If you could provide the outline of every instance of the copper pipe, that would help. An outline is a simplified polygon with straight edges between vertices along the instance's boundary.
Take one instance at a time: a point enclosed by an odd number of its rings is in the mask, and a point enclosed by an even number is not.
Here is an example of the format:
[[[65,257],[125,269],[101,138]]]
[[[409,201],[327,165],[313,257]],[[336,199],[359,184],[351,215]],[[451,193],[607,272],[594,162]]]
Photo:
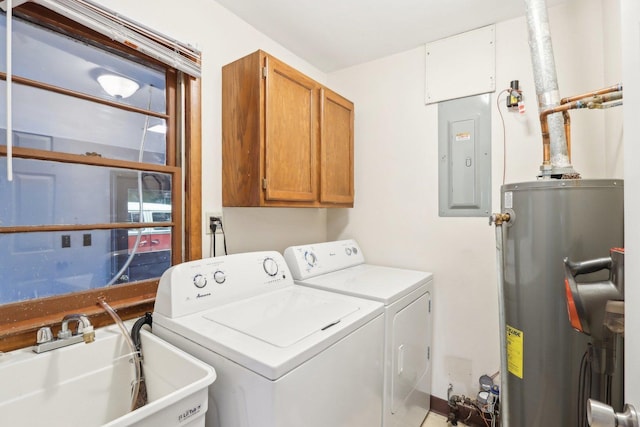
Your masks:
[[[622,91],[617,91],[617,92],[599,95],[594,97],[587,103],[587,107],[591,109],[613,101],[617,101],[622,99],[623,97]]]
[[[565,134],[567,129],[567,123],[568,109],[587,108],[587,105],[579,100],[567,104],[559,105],[558,106],[546,109],[540,112],[540,120],[543,142],[543,165],[550,165],[550,139],[549,128],[547,118],[551,114],[562,112],[565,119]],[[567,133],[567,144],[568,154],[570,151],[569,144],[570,138]],[[570,154],[567,156],[570,160]]]
[[[570,97],[564,98],[560,100],[560,104],[564,104],[585,98],[591,97],[608,93],[622,91],[622,85],[623,84],[619,83],[615,85],[594,91],[583,94]]]
[[[617,83],[619,84],[614,85],[594,91],[583,94],[565,98],[561,98],[560,102],[561,105],[580,100],[584,98],[615,92],[622,91],[622,83]],[[567,147],[568,158],[571,163],[571,130],[570,115],[568,111],[563,111],[564,125]]]
[[[570,115],[568,111],[563,111],[564,125],[566,139],[567,147],[567,153],[569,161],[570,163],[571,161],[571,122]]]
[[[589,107],[589,108],[596,109],[606,109],[623,105],[623,104],[622,100],[614,102],[610,102],[603,104],[594,104],[594,105]]]
[[[564,124],[567,146],[568,159],[571,160],[571,128],[569,110],[575,109],[592,108],[596,108],[605,103],[622,99],[622,84],[618,84],[609,87],[579,95],[562,99],[559,106],[554,107],[543,110],[540,114],[540,119],[543,142],[543,165],[550,165],[550,138],[547,119],[550,114],[563,112]]]
[[[543,166],[550,166],[550,139],[549,128],[547,120],[547,115],[549,114],[544,114],[544,111],[540,113],[540,121],[542,134],[543,144]]]

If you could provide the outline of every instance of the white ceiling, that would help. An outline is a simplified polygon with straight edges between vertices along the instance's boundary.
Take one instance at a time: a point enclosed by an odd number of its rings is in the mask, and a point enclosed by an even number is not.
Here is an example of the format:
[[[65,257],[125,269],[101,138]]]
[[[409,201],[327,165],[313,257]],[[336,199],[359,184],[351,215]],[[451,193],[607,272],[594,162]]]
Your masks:
[[[324,72],[330,72],[414,48],[429,42],[502,21],[525,15],[525,0],[215,0],[260,31]],[[548,7],[570,0],[547,0]]]

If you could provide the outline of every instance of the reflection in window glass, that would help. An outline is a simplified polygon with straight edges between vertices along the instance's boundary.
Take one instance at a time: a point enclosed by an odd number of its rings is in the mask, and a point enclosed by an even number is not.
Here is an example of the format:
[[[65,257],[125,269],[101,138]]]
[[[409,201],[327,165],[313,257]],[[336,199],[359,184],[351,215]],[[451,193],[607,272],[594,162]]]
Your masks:
[[[160,276],[170,266],[171,254],[171,231],[151,233],[141,232],[138,249],[131,247],[122,250],[114,250],[114,236],[122,235],[123,230],[91,230],[37,233],[0,234],[0,256],[3,260],[3,286],[0,286],[0,304],[69,293],[103,287],[107,282],[120,283],[128,283]],[[133,233],[134,242],[139,230],[124,231],[124,241],[128,242],[127,233]]]
[[[8,202],[0,204],[0,225],[5,226],[17,226],[91,224],[122,222],[165,222],[154,220],[152,212],[171,212],[171,176],[167,174],[126,170],[77,164],[68,164],[46,161],[22,159],[16,158],[14,162],[14,181],[0,180],[0,199]],[[139,215],[138,193],[143,193],[143,209],[145,213],[142,221]],[[6,162],[0,162],[0,176],[6,176]],[[152,205],[156,208],[153,210],[147,209]],[[136,220],[132,220],[131,215],[136,215]],[[150,205],[147,201],[157,201]]]
[[[171,265],[172,226],[160,226],[130,229],[90,230],[0,234],[0,263],[3,273],[3,285],[0,291],[0,303],[4,303],[67,293],[108,285],[133,282],[158,277]],[[9,202],[0,204],[0,223],[4,226],[68,225],[126,222],[154,223],[171,222],[171,176],[167,174],[135,171],[14,158],[14,182],[0,180],[0,199]],[[6,174],[6,162],[0,162],[0,174]],[[139,203],[141,193],[143,204]]]
[[[12,28],[13,33],[12,42],[12,68],[15,75],[109,100],[161,113],[166,112],[166,98],[165,94],[166,80],[164,72],[105,51],[97,47],[60,34],[28,22],[22,21],[14,16]],[[125,98],[110,95],[98,82],[98,77],[107,74],[127,77],[138,85],[139,89],[130,96]],[[6,47],[4,41],[6,30],[6,16],[3,12],[0,16],[0,32],[2,39],[0,46],[0,71],[6,72]],[[148,88],[152,88],[153,96],[149,97]]]
[[[88,153],[105,158],[159,164],[164,165],[166,161],[166,134],[149,130],[151,123],[159,123],[160,119],[44,90],[21,85],[14,85],[13,96],[13,110],[14,146],[75,154],[84,154]],[[6,128],[6,115],[0,106],[0,128]],[[6,97],[6,81],[0,81],[0,97]],[[6,132],[1,132],[0,139],[2,145],[6,145]],[[101,117],[109,120],[95,120]]]

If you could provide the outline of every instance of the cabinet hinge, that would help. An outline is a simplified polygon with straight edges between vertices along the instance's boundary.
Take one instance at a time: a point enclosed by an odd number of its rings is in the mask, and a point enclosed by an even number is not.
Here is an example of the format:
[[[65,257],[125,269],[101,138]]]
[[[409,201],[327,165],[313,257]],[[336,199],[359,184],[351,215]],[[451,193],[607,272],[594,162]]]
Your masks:
[[[268,72],[267,68],[266,66],[262,68],[262,78],[267,78]]]
[[[428,311],[430,314],[432,309],[431,306],[431,299],[429,299],[428,304]]]
[[[268,179],[264,178],[262,180],[262,186],[263,190],[266,190],[267,188],[267,180]]]
[[[427,359],[430,360],[430,345],[427,349]]]

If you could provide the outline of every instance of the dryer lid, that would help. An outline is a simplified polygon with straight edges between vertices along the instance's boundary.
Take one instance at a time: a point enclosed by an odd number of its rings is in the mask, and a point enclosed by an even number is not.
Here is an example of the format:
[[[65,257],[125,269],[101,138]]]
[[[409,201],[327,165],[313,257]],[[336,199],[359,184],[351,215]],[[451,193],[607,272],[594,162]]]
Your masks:
[[[431,280],[432,274],[427,272],[366,264],[362,264],[350,268],[302,280],[297,283],[306,285],[321,289],[374,300],[383,302],[386,306],[409,294]]]
[[[294,287],[283,291],[267,294],[228,305],[206,314],[204,318],[269,344],[282,348],[286,348],[310,336],[338,323],[344,318],[359,310],[359,306],[352,301],[334,299],[317,294],[301,293]]]

